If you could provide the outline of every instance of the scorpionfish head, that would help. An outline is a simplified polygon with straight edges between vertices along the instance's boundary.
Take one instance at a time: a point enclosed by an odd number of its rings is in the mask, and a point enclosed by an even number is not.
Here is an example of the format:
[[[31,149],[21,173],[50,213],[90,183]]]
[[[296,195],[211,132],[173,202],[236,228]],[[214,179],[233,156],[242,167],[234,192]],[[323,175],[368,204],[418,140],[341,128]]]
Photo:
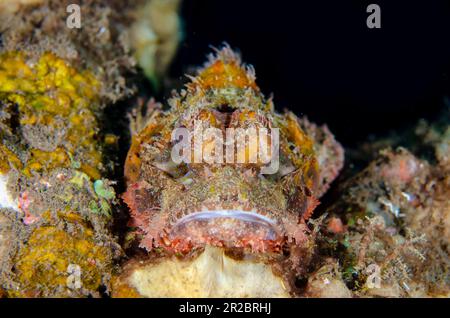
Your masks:
[[[310,217],[324,188],[337,174],[322,174],[316,154],[318,143],[304,131],[299,119],[291,112],[280,114],[274,111],[272,100],[264,97],[256,84],[254,68],[242,64],[238,55],[227,46],[210,56],[208,62],[197,73],[180,93],[174,95],[168,102],[170,108],[166,110],[159,104],[149,103],[144,126],[133,136],[125,167],[127,190],[123,197],[130,209],[132,225],[138,228],[141,237],[140,246],[150,250],[157,247],[170,251],[184,253],[208,245],[249,250],[253,252],[279,252],[286,242],[300,243],[306,239],[308,231],[304,221]],[[341,151],[334,151],[334,155],[341,156]],[[318,128],[314,126],[311,131],[319,132]]]

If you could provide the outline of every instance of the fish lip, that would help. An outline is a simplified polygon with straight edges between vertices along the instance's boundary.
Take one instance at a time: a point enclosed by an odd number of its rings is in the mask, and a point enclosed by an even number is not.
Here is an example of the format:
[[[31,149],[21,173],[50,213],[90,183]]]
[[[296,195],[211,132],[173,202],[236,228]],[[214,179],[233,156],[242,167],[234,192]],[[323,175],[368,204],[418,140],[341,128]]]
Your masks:
[[[171,228],[168,236],[172,238],[181,237],[192,239],[198,242],[200,241],[217,240],[223,243],[227,242],[232,245],[246,240],[250,240],[260,242],[279,241],[282,237],[279,224],[275,220],[254,211],[246,211],[238,209],[218,209],[216,210],[210,210],[194,212],[179,219]],[[234,227],[226,226],[226,220],[234,220],[238,222]],[[225,224],[221,223],[220,219],[225,220]],[[197,235],[197,240],[193,238]]]
[[[220,210],[210,210],[206,211],[194,212],[190,214],[183,217],[176,222],[173,227],[179,226],[194,220],[210,219],[217,218],[236,218],[245,221],[258,223],[262,225],[268,225],[274,227],[278,224],[275,221],[267,217],[256,212],[251,211],[247,211],[232,209],[222,209]]]

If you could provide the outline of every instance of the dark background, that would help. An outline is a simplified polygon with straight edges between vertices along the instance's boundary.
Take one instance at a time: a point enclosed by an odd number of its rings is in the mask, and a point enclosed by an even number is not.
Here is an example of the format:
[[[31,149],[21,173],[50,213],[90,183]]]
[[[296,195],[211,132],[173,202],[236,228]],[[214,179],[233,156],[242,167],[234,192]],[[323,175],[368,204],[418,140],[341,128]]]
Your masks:
[[[365,139],[370,134],[381,135],[391,130],[401,129],[423,117],[430,118],[436,117],[450,91],[450,1],[379,1],[343,0],[306,2],[294,0],[275,1],[251,0],[185,0],[182,7],[184,37],[170,74],[178,78],[188,71],[188,66],[202,65],[207,53],[211,52],[210,45],[219,46],[224,41],[240,51],[245,62],[255,67],[258,83],[266,96],[273,92],[276,107],[280,110],[290,108],[299,115],[306,115],[316,123],[327,123],[338,139],[348,146]],[[381,6],[381,29],[368,29],[366,25],[366,8],[371,2]]]

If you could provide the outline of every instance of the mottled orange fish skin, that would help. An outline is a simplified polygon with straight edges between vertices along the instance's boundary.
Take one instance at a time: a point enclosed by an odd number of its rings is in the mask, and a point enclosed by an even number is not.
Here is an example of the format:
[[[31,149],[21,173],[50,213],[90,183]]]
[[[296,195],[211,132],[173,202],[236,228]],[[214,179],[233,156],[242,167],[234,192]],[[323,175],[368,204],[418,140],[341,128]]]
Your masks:
[[[256,252],[279,253],[284,243],[301,244],[307,240],[308,229],[305,223],[319,203],[317,194],[321,194],[342,167],[343,153],[339,145],[329,132],[308,124],[307,129],[314,134],[324,132],[327,142],[321,143],[310,137],[302,127],[302,122],[291,112],[280,114],[274,111],[272,101],[265,98],[256,84],[253,68],[242,64],[238,55],[227,46],[209,57],[209,61],[186,86],[187,88],[169,100],[170,109],[166,111],[156,109],[148,115],[149,119],[145,126],[135,135],[126,161],[125,170],[127,190],[123,197],[130,209],[132,224],[138,228],[141,236],[140,246],[150,251],[156,247],[169,251],[185,253],[208,244],[229,248],[240,248]],[[276,127],[280,132],[280,166],[278,172],[272,175],[261,174],[263,163],[246,161],[256,149],[245,147],[246,162],[240,163],[205,163],[174,164],[171,160],[172,141],[171,134],[175,128],[182,127],[193,129],[195,122],[200,120],[205,128],[220,128],[224,135],[227,128],[245,128],[253,126],[270,131]],[[316,149],[323,153],[329,148],[336,157],[336,164],[331,164],[334,173],[323,173],[324,166],[319,166]],[[211,144],[203,139],[201,147],[206,150]],[[322,162],[332,163],[334,158],[326,160]]]
[[[250,78],[247,73],[235,60],[230,63],[226,63],[220,60],[218,60],[200,72],[199,76],[198,76],[201,89],[205,90],[215,88],[223,88],[232,87],[244,89],[249,87],[256,90],[260,89],[256,85],[255,81]]]

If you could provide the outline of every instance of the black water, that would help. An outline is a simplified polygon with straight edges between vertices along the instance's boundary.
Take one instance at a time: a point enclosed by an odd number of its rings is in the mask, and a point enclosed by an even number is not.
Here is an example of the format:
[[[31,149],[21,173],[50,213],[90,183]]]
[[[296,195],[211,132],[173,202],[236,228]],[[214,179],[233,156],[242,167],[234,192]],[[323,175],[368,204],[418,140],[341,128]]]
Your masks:
[[[327,123],[340,141],[349,145],[365,139],[370,134],[383,134],[390,130],[401,129],[423,117],[432,118],[439,113],[445,96],[450,96],[450,1],[360,1],[304,1],[226,0],[186,0],[182,8],[185,32],[184,39],[170,74],[175,78],[188,71],[188,67],[203,63],[206,53],[210,52],[209,45],[219,46],[224,40],[242,52],[244,61],[254,65],[259,84],[267,96],[274,92],[275,104],[280,110],[286,107],[292,109],[299,115],[305,114],[318,123]],[[366,8],[369,3],[377,3],[381,9],[381,29],[369,29],[366,24],[367,15]]]

